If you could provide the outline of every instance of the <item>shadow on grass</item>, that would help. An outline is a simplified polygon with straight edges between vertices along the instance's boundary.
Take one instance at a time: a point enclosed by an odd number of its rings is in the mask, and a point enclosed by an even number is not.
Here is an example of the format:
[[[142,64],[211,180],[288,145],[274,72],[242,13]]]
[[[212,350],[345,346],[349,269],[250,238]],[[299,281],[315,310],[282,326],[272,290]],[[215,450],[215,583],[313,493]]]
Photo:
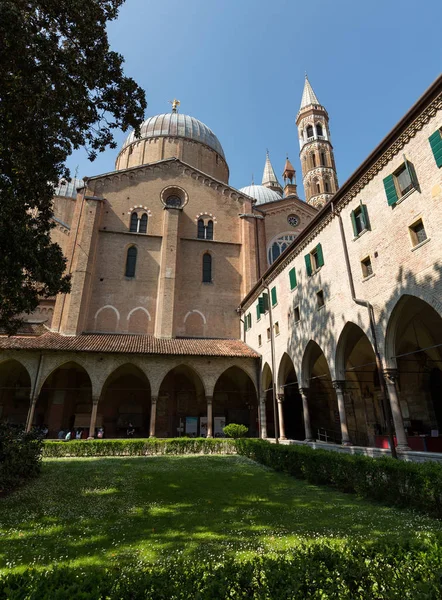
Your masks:
[[[368,543],[382,539],[415,538],[432,532],[440,535],[442,524],[422,516],[378,505],[294,479],[287,475],[273,472],[242,457],[230,456],[145,457],[45,460],[42,477],[0,502],[0,568],[13,568],[49,565],[53,563],[85,564],[106,564],[137,559],[152,561],[178,554],[196,559],[288,549],[304,540],[333,539],[338,542],[349,539]]]

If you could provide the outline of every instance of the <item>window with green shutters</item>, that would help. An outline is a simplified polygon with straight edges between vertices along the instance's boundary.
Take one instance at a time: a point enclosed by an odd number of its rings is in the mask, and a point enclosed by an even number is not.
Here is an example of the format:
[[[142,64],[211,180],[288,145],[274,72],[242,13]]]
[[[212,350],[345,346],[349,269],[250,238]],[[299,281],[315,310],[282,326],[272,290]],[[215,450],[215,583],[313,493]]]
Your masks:
[[[247,328],[250,329],[252,325],[252,320],[251,313],[248,313],[247,318]]]
[[[312,275],[312,267],[311,258],[310,254],[306,254],[308,255],[305,255],[305,260],[307,275],[310,276]]]
[[[429,137],[430,144],[436,163],[439,168],[442,167],[442,128],[440,128]]]
[[[277,294],[276,287],[273,287],[271,290],[271,294],[272,306],[275,306],[277,303]]]
[[[289,272],[290,289],[292,290],[296,288],[297,286],[296,272],[295,268],[292,268]]]
[[[259,315],[264,314],[269,308],[268,295],[267,293],[263,293],[263,295],[258,298],[257,312],[257,316],[259,310]]]
[[[368,217],[368,213],[366,205],[362,204],[355,209],[355,210],[351,212],[351,219],[353,228],[354,236],[358,237],[362,232],[370,229],[370,226]]]
[[[259,302],[258,302],[256,306],[256,315],[257,321],[260,319],[261,315],[260,307]]]
[[[393,206],[406,195],[414,189],[418,190],[419,186],[415,170],[413,164],[404,157],[404,163],[392,174],[384,178],[383,182],[388,204]]]
[[[309,254],[305,255],[305,260],[306,268],[308,276],[311,276],[315,272],[321,267],[324,266],[324,258],[323,254],[322,245],[319,243]]]

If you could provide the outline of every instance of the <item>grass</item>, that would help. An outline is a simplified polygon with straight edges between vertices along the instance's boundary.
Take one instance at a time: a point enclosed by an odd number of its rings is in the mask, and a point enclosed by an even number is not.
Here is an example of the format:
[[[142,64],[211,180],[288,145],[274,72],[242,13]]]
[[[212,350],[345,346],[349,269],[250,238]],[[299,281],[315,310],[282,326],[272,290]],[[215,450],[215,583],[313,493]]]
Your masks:
[[[325,488],[312,485],[272,471],[245,458],[236,456],[158,456],[140,457],[45,459],[42,476],[9,496],[0,500],[0,569],[21,570],[30,566],[45,567],[55,563],[73,566],[105,565],[126,560],[156,561],[176,554],[197,559],[238,554],[243,555],[289,549],[302,542],[319,539],[332,539],[338,544],[351,539],[367,543],[380,539],[417,538],[442,533],[442,523],[407,511],[385,507]]]

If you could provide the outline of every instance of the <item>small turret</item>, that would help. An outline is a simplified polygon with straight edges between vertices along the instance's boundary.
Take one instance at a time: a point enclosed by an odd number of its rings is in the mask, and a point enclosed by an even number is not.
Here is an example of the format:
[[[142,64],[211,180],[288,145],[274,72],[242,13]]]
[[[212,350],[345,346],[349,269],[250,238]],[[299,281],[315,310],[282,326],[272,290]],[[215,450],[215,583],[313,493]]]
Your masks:
[[[292,195],[297,195],[296,174],[295,170],[289,159],[289,157],[287,156],[283,174],[284,184],[285,184],[284,191],[284,196],[286,197]]]
[[[278,192],[282,194],[282,188],[277,178],[269,157],[268,149],[266,155],[266,160],[263,175],[262,182],[262,186],[266,187],[274,191]]]

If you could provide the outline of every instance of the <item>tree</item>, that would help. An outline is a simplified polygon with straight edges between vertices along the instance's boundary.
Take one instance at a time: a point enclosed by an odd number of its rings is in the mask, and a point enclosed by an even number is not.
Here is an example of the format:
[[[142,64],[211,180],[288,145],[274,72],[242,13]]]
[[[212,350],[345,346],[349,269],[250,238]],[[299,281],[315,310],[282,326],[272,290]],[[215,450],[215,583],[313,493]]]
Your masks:
[[[22,321],[20,315],[34,311],[41,297],[48,297],[69,291],[69,276],[65,273],[66,263],[59,246],[50,240],[54,185],[62,178],[70,178],[64,162],[72,151],[84,145],[91,160],[107,147],[116,148],[112,130],[119,128],[124,131],[132,126],[138,134],[146,105],[144,92],[133,79],[123,75],[123,57],[110,49],[105,24],[115,19],[124,0],[1,0],[0,5],[0,328],[10,333],[15,332]]]

